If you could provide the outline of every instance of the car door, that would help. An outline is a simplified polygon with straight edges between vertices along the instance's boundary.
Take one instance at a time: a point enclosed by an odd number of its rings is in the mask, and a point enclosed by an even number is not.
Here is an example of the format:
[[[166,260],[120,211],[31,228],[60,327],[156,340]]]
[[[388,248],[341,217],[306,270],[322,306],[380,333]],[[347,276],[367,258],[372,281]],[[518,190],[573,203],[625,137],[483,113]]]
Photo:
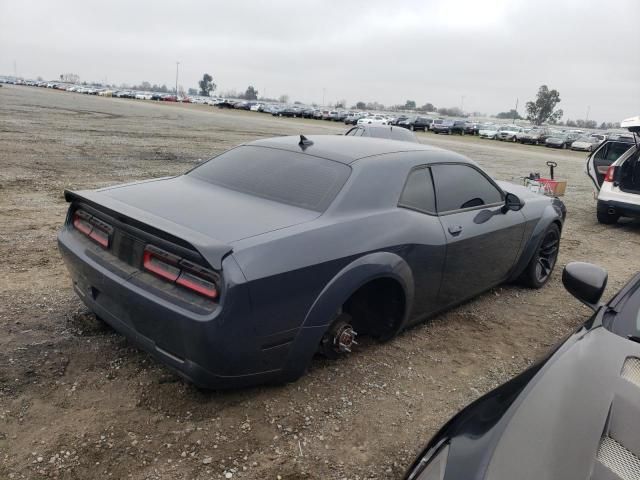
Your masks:
[[[461,163],[434,164],[431,168],[434,184],[438,217],[443,227],[446,238],[446,250],[443,274],[438,300],[439,305],[449,305],[471,297],[505,280],[510,272],[517,258],[522,244],[525,225],[524,215],[520,211],[502,210],[504,203],[504,193],[487,175],[474,165]]]
[[[404,255],[407,262],[410,266],[414,280],[415,294],[413,303],[411,323],[439,309],[438,298],[443,269],[446,246],[444,233],[436,212],[434,188],[430,170],[426,165],[414,167],[408,174],[403,191],[398,202],[398,207],[405,209],[411,226],[407,231],[413,238]]]
[[[592,153],[588,157],[586,163],[586,173],[591,179],[596,190],[600,189],[609,166],[615,162],[620,156],[633,146],[632,143],[617,141],[605,141]]]

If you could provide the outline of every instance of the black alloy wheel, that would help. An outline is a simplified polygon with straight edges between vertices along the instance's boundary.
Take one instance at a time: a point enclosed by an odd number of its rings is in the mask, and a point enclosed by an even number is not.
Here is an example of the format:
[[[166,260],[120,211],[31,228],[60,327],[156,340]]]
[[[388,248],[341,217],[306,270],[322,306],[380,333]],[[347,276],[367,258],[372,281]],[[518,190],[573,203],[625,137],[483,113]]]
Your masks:
[[[545,283],[551,274],[556,263],[559,250],[559,243],[560,239],[557,229],[550,229],[546,234],[540,246],[537,257],[538,257],[536,267],[536,277],[539,283]]]
[[[560,237],[560,230],[557,224],[554,223],[549,226],[538,246],[537,250],[526,267],[519,279],[523,284],[532,288],[540,288],[546,284],[550,277],[556,264],[559,251]]]

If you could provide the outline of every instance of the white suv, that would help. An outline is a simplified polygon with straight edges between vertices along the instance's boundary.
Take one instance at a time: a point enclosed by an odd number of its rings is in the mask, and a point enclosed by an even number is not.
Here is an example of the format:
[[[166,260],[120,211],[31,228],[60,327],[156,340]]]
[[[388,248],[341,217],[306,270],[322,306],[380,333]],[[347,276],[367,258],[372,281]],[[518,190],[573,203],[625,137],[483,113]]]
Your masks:
[[[587,159],[586,172],[593,182],[597,193],[597,218],[600,223],[607,224],[616,223],[621,216],[640,218],[640,146],[638,136],[640,132],[640,116],[621,121],[621,126],[627,128],[634,134],[634,138],[623,138],[606,141],[595,150]]]

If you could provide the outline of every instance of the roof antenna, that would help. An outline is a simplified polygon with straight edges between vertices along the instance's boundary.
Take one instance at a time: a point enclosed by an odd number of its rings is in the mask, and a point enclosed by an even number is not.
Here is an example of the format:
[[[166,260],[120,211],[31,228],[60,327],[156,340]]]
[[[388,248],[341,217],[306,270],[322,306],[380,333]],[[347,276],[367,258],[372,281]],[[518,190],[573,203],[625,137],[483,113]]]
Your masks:
[[[313,141],[312,141],[308,139],[303,135],[301,133],[300,138],[300,140],[298,144],[303,151],[309,146],[313,145]]]

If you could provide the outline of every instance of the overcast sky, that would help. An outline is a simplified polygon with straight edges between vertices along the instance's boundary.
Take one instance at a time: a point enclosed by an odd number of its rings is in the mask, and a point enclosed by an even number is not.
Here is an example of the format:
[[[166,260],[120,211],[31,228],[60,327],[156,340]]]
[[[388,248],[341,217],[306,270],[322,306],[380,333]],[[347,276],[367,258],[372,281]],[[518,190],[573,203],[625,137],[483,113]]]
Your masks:
[[[306,0],[258,1],[137,1],[0,0],[0,75],[17,73],[26,78],[57,79],[61,73],[77,73],[82,80],[135,83],[146,81],[174,86],[176,61],[180,61],[180,85],[194,88],[204,72],[211,73],[220,90],[244,90],[250,83],[271,98],[287,93],[292,100],[321,103],[324,92],[327,103],[345,98],[350,105],[360,100],[396,104],[412,99],[420,105],[430,101],[438,107],[463,106],[464,110],[494,113],[514,108],[517,98],[521,114],[526,101],[532,99],[541,83],[560,91],[565,119],[584,118],[590,106],[589,119],[614,122],[640,113],[640,0],[548,0],[360,1]]]

